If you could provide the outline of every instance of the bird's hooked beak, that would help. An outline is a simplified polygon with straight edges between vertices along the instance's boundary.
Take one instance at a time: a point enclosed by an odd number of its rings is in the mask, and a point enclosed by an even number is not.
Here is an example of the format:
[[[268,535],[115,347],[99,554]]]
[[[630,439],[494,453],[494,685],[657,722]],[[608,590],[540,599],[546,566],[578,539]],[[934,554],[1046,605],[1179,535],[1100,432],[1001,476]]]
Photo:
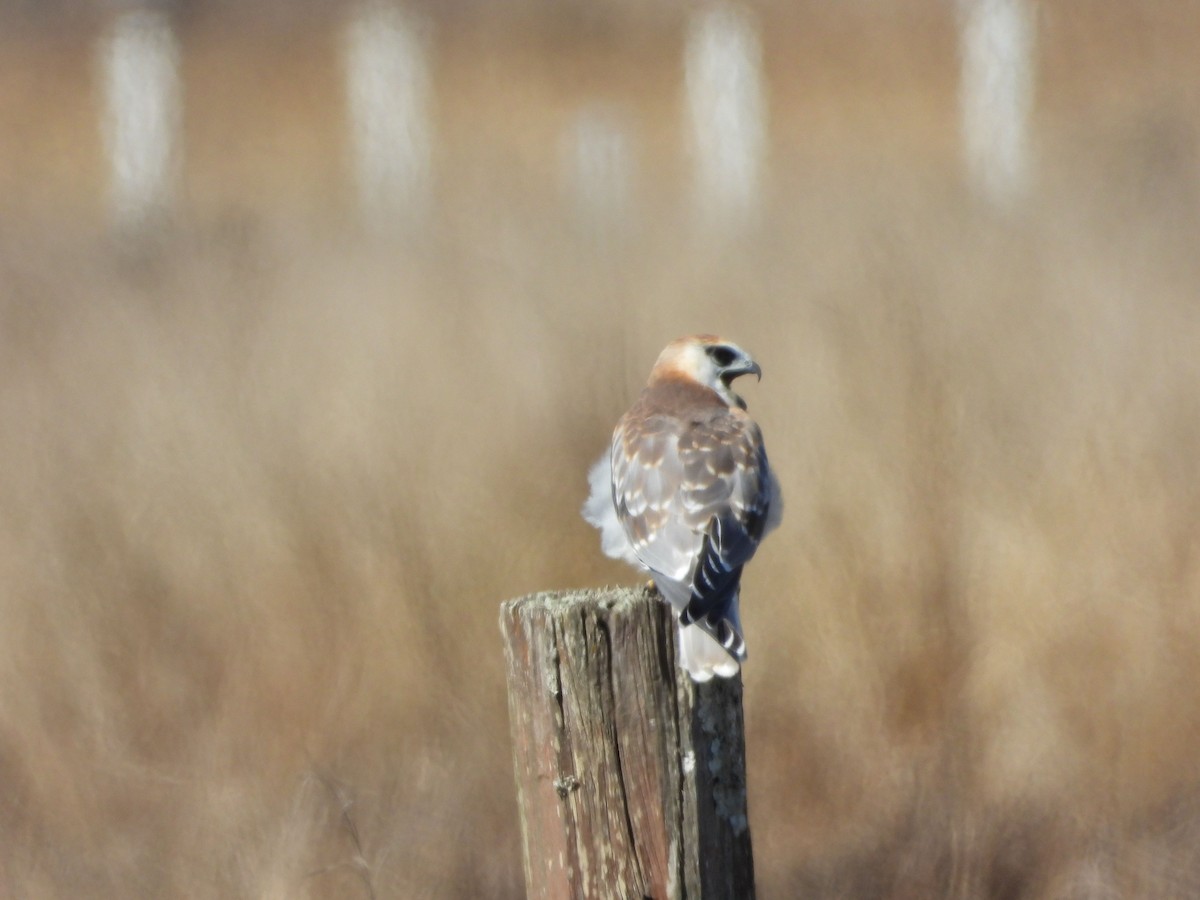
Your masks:
[[[743,375],[754,374],[760,382],[762,377],[761,366],[748,356],[747,355],[724,369],[721,374],[721,379],[728,388],[734,379]]]

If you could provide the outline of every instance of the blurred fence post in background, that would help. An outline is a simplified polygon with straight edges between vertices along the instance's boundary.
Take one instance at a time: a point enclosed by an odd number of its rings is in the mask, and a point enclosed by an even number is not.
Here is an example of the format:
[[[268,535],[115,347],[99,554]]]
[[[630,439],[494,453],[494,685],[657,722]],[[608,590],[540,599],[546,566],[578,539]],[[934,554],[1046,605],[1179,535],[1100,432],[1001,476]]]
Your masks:
[[[753,860],[747,813],[741,676],[697,685],[675,664],[675,623],[671,610],[647,589],[625,589],[538,594],[503,603],[500,622],[505,644],[510,718],[522,830],[527,895],[531,898],[754,898]]]
[[[182,122],[182,86],[179,71],[179,49],[166,11],[137,6],[119,13],[99,41],[99,63],[103,100],[102,134],[110,166],[109,201],[110,216],[119,230],[136,231],[166,215],[173,201],[179,172]]]
[[[762,73],[762,51],[757,22],[747,9],[721,3],[704,6],[693,14],[687,28],[684,63],[687,129],[694,166],[694,196],[705,223],[737,226],[745,223],[755,210],[760,194],[767,136],[765,92]]]
[[[579,112],[563,139],[562,154],[565,180],[577,218],[583,229],[594,237],[604,237],[618,230],[628,220],[633,165],[628,135],[619,118],[613,111],[597,104],[588,106]]]
[[[960,98],[962,135],[968,176],[973,187],[996,205],[1008,206],[1025,194],[1030,177],[1029,122],[1034,90],[1034,18],[1027,0],[959,0],[959,18],[961,65]]]
[[[384,0],[369,0],[353,11],[345,33],[345,75],[353,170],[360,208],[367,223],[376,228],[418,223],[427,211],[430,190],[432,143],[430,113],[431,81],[424,21]]]

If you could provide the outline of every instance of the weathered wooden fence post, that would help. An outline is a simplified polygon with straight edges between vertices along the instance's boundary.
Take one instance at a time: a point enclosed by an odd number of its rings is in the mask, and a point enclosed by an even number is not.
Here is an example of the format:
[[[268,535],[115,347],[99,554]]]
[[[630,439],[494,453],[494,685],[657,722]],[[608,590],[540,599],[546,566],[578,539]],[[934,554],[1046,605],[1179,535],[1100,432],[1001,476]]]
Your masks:
[[[697,685],[675,665],[674,617],[656,595],[648,590],[623,588],[533,595],[503,603],[500,621],[506,647],[509,705],[523,838],[527,893],[530,898],[729,898],[737,900],[754,897],[752,853],[747,813],[741,676]]]

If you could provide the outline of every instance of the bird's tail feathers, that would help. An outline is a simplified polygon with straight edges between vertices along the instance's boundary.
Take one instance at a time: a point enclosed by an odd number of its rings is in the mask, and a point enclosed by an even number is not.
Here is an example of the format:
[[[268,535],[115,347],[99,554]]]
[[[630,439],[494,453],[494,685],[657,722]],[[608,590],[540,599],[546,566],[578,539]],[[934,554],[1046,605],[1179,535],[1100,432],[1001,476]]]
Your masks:
[[[692,619],[688,613],[689,600],[693,597],[691,589],[687,584],[663,577],[655,577],[655,585],[660,594],[675,610],[680,619],[677,625],[677,662],[697,682],[707,681],[716,676],[731,677],[737,673],[747,654],[738,611],[739,596],[736,592],[729,598],[723,612],[713,611],[707,615]]]
[[[722,619],[715,625],[706,620],[700,620],[690,625],[680,624],[678,630],[678,661],[695,682],[706,682],[714,676],[731,677],[739,671],[740,664],[746,657],[746,646],[739,629],[729,619]]]

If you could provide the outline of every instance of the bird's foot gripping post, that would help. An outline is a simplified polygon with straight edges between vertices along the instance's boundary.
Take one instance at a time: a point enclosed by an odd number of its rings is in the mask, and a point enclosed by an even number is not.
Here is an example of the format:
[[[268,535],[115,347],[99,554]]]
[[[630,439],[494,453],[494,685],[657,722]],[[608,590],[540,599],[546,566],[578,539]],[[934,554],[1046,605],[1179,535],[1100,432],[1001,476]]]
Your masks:
[[[501,611],[527,892],[529,898],[754,898],[752,855],[747,813],[741,675],[696,685],[676,664],[676,625],[670,608],[647,590],[618,588],[531,595],[504,603]]]

